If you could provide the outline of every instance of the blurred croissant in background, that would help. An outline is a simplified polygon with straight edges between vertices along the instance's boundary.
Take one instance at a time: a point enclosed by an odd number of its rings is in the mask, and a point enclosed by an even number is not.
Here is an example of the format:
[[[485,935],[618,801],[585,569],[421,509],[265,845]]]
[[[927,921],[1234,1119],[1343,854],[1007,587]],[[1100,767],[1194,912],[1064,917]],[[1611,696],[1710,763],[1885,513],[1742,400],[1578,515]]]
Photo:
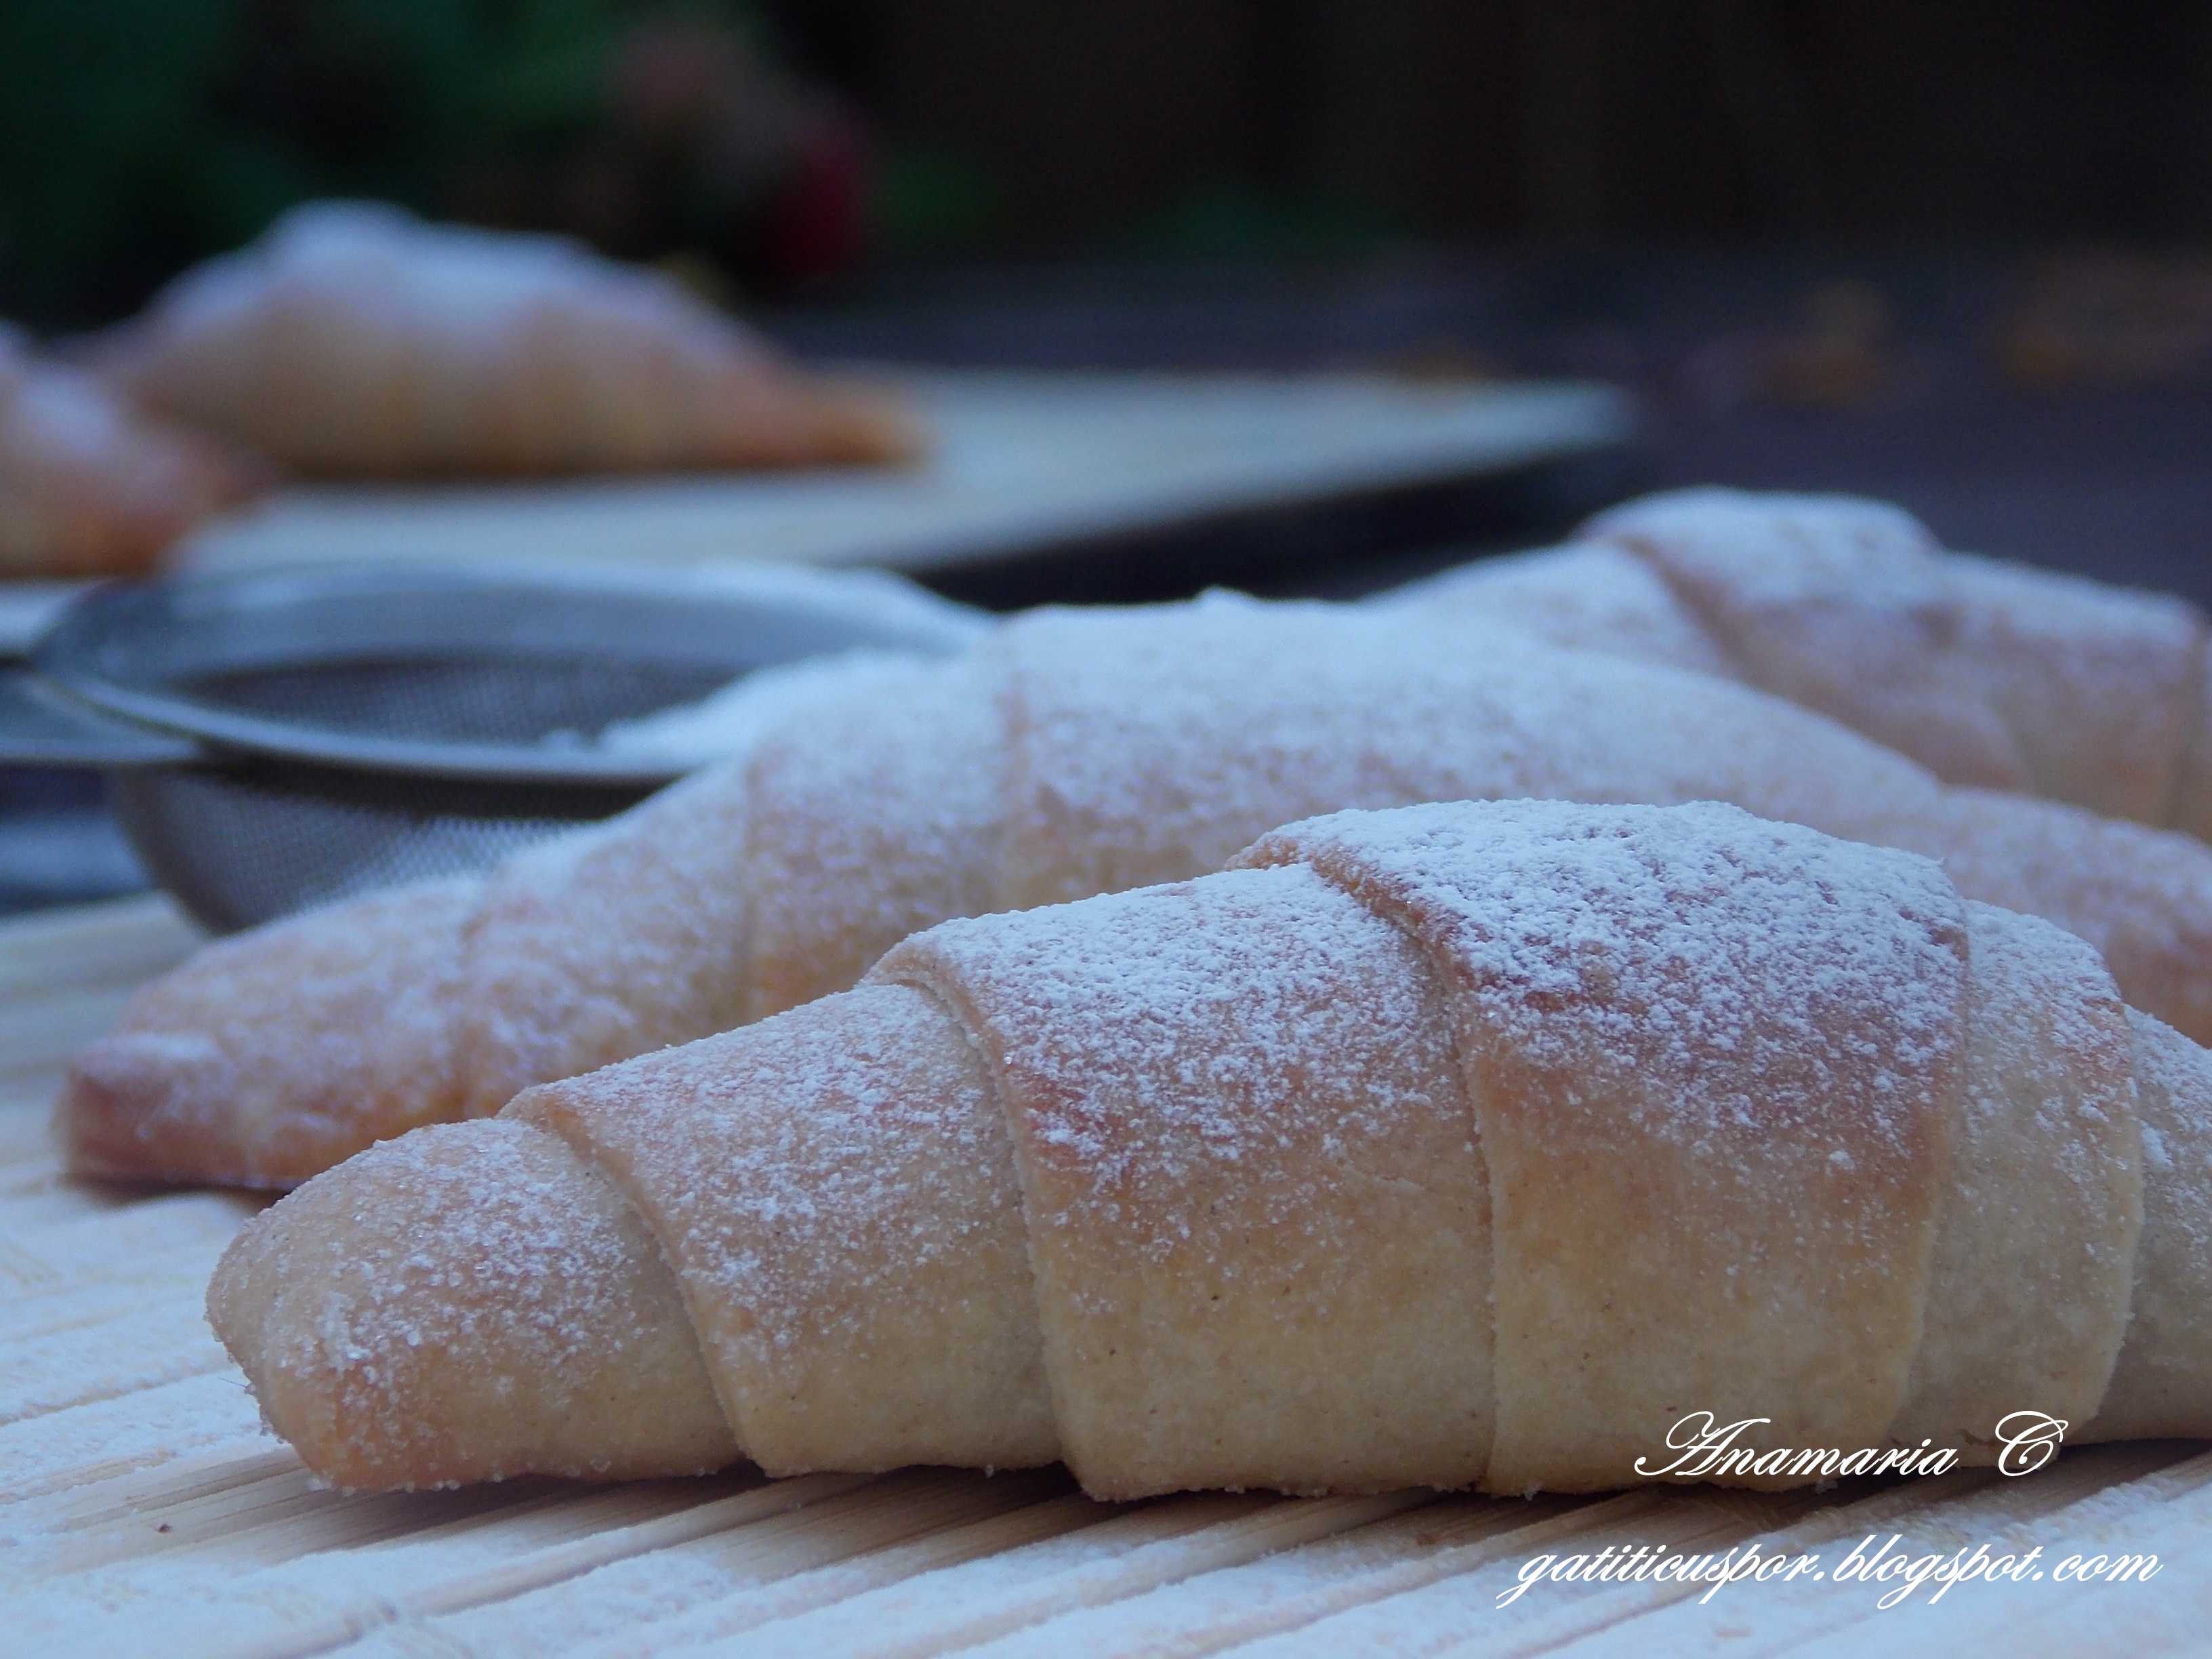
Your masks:
[[[200,520],[254,494],[264,480],[259,468],[221,442],[144,417],[91,375],[72,366],[40,356],[19,331],[0,324],[0,576],[125,574],[145,568],[164,548]]]
[[[506,474],[883,463],[911,460],[922,448],[920,425],[890,394],[804,374],[758,337],[659,273],[612,263],[565,239],[428,225],[393,207],[331,201],[295,209],[251,246],[188,271],[156,297],[144,315],[110,332],[95,351],[99,368],[145,410],[247,446],[290,470],[324,475]]]

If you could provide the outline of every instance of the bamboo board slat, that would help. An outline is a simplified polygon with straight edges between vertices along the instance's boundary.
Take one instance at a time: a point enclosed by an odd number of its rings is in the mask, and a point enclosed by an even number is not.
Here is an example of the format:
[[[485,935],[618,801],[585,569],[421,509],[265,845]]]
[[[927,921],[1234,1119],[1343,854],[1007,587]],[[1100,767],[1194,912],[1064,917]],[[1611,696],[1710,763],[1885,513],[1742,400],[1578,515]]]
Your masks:
[[[1926,1480],[1847,1483],[1829,1493],[1766,1495],[1694,1489],[1522,1502],[1418,1493],[1307,1500],[1208,1493],[1121,1506],[1091,1503],[1057,1470],[987,1476],[938,1470],[769,1481],[744,1468],[708,1480],[593,1488],[535,1480],[463,1492],[349,1498],[321,1490],[261,1425],[242,1380],[199,1321],[206,1273],[253,1201],[231,1194],[137,1193],[70,1182],[58,1172],[46,1117],[69,1046],[107,1018],[131,986],[182,955],[194,936],[161,900],[136,900],[0,927],[0,1653],[453,1659],[532,1655],[1340,1654],[1942,1651],[1946,1654],[2202,1650],[2212,1596],[2212,1451],[2170,1442],[2075,1450],[2030,1479],[1964,1470]],[[2155,1552],[2162,1571],[2148,1584],[1963,1586],[1881,1612],[1878,1589],[1810,1579],[1703,1589],[1650,1583],[1540,1584],[1503,1610],[1495,1602],[1532,1556],[1636,1544],[1843,1554],[1863,1536],[1897,1533],[1911,1554],[1968,1548]]]

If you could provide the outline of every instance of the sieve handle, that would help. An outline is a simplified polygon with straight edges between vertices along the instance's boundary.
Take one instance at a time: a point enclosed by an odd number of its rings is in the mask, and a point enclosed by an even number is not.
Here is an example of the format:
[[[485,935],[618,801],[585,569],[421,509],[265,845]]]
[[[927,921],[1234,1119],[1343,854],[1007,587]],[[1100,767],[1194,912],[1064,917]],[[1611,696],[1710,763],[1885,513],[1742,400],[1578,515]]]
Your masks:
[[[207,758],[204,750],[192,740],[101,714],[52,688],[28,668],[0,668],[0,765],[109,769],[188,764]]]
[[[183,764],[205,758],[203,750],[189,739],[104,715],[52,687],[24,663],[49,623],[67,604],[94,584],[80,582],[22,582],[0,586],[0,765],[100,769]]]
[[[19,662],[27,657],[48,625],[70,601],[97,585],[90,581],[28,580],[0,583],[0,663]]]

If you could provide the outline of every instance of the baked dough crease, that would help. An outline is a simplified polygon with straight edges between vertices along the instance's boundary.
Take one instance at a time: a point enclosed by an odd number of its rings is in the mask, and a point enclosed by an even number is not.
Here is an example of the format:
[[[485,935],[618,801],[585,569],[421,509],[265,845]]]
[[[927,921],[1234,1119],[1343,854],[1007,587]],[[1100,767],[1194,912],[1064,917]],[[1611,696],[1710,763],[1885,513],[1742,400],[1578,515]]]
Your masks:
[[[760,675],[735,702],[764,709],[725,759],[609,823],[522,854],[482,880],[394,892],[314,912],[215,944],[137,995],[112,1030],[77,1054],[59,1108],[72,1167],[88,1174],[287,1186],[427,1118],[493,1115],[521,1089],[726,1030],[850,987],[894,944],[934,923],[1206,874],[1273,826],[1323,812],[1447,800],[1525,798],[1663,805],[1704,799],[1940,859],[1966,896],[2056,921],[2100,951],[2130,1000],[2197,1040],[2212,1039],[2212,850],[2196,840],[2025,796],[1943,787],[1920,766],[1811,711],[1724,680],[1603,653],[1542,646],[1450,611],[1212,598],[1189,604],[1120,610],[1038,610],[1007,622],[961,656]]]
[[[566,240],[428,224],[390,206],[337,201],[295,209],[255,244],[188,271],[102,343],[97,359],[114,381],[148,410],[240,442],[298,472],[340,476],[483,475],[783,466],[911,460],[922,447],[917,419],[887,392],[804,374],[758,337],[658,273],[611,263]]]
[[[1187,1488],[1594,1490],[1632,1484],[1686,1415],[1747,1420],[1751,1449],[1952,1448],[1960,1462],[1989,1462],[2011,1413],[2063,1419],[2074,1440],[2212,1433],[2212,1054],[2124,1003],[2094,951],[2051,924],[1967,899],[1935,862],[1700,803],[1663,809],[1520,800],[1340,813],[1277,830],[1209,877],[939,926],[899,944],[856,987],[738,1030],[525,1092],[495,1119],[417,1131],[322,1175],[248,1224],[215,1274],[209,1311],[273,1424],[316,1473],[345,1487],[391,1489],[544,1473],[612,1479],[701,1470],[747,1457],[771,1473],[1066,1462],[1091,1493],[1118,1499]]]

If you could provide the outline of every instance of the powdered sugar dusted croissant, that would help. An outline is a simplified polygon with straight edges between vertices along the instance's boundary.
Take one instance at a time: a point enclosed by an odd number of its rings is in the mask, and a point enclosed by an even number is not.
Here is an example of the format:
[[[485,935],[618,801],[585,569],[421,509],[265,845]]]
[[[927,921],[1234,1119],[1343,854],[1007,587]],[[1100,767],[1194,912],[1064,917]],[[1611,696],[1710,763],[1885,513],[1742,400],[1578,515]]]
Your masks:
[[[2028,799],[1942,788],[1915,764],[1802,708],[1722,681],[1602,655],[1533,646],[1443,613],[1216,599],[1190,605],[1024,615],[957,659],[817,674],[750,732],[743,752],[605,826],[516,859],[469,896],[400,895],[311,915],[217,945],[139,995],[116,1030],[79,1054],[62,1107],[72,1159],[83,1170],[289,1184],[453,1102],[488,1115],[522,1088],[723,1030],[852,985],[890,945],[936,921],[1185,878],[1214,868],[1268,826],[1322,811],[1458,799],[1534,797],[1666,804],[1704,798],[1945,859],[1962,892],[2057,920],[2102,950],[2130,999],[2192,1034],[2212,1036],[2212,851],[2196,842]]]
[[[1474,564],[1404,592],[1403,602],[1449,605],[1561,643],[1600,648],[1741,680],[1817,709],[1919,761],[1948,782],[2036,793],[2110,815],[2212,836],[2212,738],[2206,619],[2182,599],[1945,550],[1926,528],[1900,508],[1869,500],[1701,489],[1652,496],[1600,514],[1566,547]]]
[[[681,1472],[750,1456],[772,1473],[1066,1461],[1091,1492],[1120,1498],[1187,1487],[1592,1489],[1630,1484],[1686,1414],[1766,1420],[1740,1443],[1756,1450],[1936,1446],[1987,1462],[1999,1419],[2025,1410],[2065,1420],[2074,1439],[2212,1433],[2212,1055],[2122,1002],[2093,951],[2049,924],[1964,899],[1936,864],[1706,805],[1660,809],[1518,801],[1336,815],[1267,836],[1223,875],[933,928],[892,951],[860,986],[744,1030],[523,1094],[499,1118],[410,1134],[323,1176],[249,1225],[214,1278],[210,1313],[276,1427],[319,1474],[352,1487],[413,1486],[543,1472],[617,1477]],[[1765,1468],[1750,1484],[1805,1484],[1812,1475]]]
[[[878,462],[910,459],[919,449],[919,427],[886,395],[818,380],[795,369],[758,337],[657,274],[615,264],[563,240],[425,225],[393,208],[335,202],[295,210],[255,246],[188,272],[106,344],[106,370],[145,407],[235,438],[292,468],[325,474],[524,473]]]
[[[87,373],[39,356],[17,332],[0,324],[0,575],[118,574],[140,571],[196,523],[252,495],[261,482],[255,466],[215,442],[143,417]]]

